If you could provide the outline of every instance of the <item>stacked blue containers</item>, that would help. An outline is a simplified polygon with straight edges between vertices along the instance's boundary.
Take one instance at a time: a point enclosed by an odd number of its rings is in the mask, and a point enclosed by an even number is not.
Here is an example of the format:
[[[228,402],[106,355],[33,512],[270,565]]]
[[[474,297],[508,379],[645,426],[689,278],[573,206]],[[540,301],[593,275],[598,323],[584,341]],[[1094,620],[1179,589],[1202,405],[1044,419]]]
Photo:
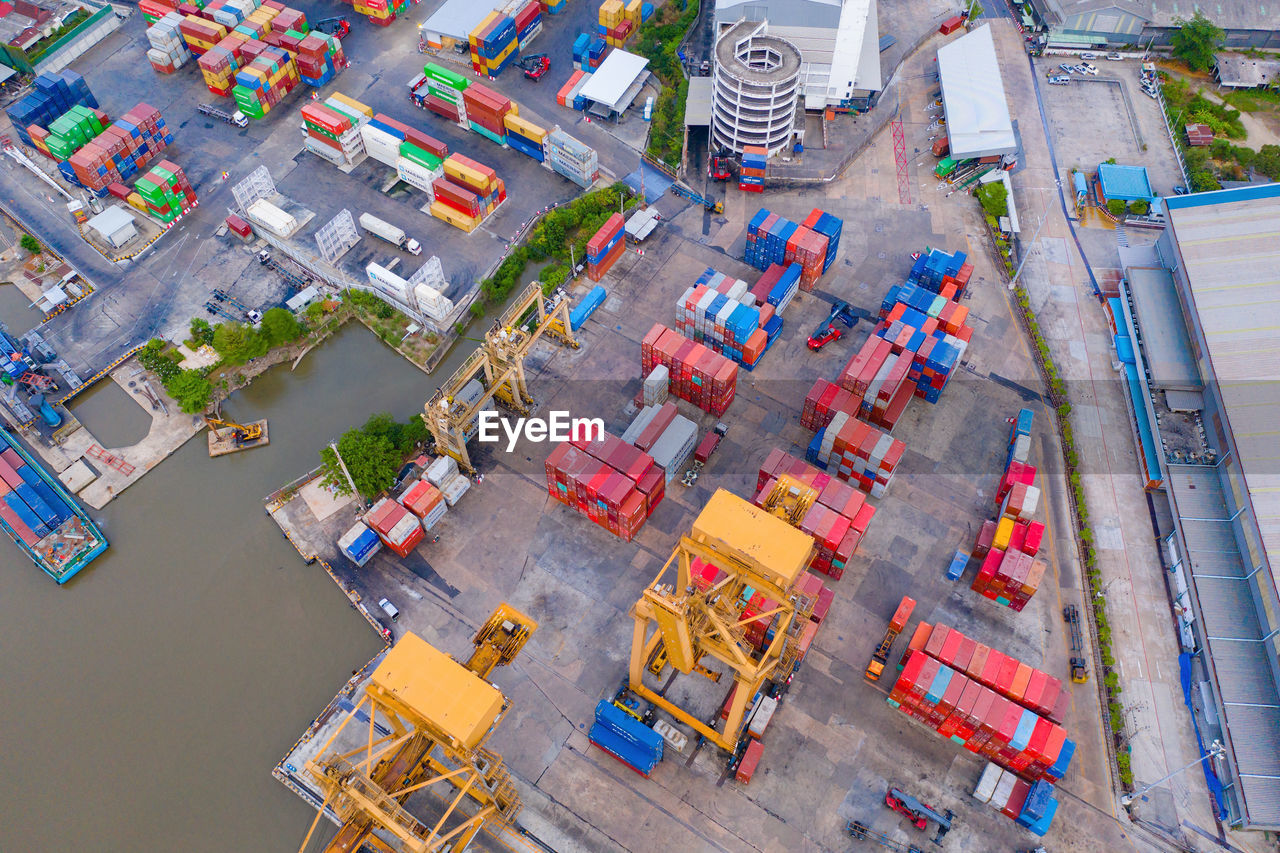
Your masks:
[[[582,300],[579,304],[570,311],[570,326],[573,331],[577,331],[591,315],[605,300],[607,293],[604,287],[600,285],[596,285]]]
[[[601,700],[596,707],[595,722],[589,732],[589,741],[644,776],[648,776],[663,756],[663,738],[651,729],[607,700]]]
[[[650,3],[643,3],[641,9],[641,23],[647,22],[654,12],[654,6]]]
[[[748,226],[745,261],[754,267],[763,271],[775,263],[784,264],[787,242],[797,228],[797,224],[762,208],[753,217]]]
[[[1047,833],[1059,804],[1055,796],[1055,786],[1046,780],[1037,780],[1032,786],[1026,797],[1022,810],[1016,820],[1021,825],[1027,828],[1034,834],[1041,837]]]
[[[802,268],[799,263],[793,263],[787,266],[780,279],[773,286],[766,301],[777,309],[777,313],[781,314],[785,309],[798,290]]]
[[[99,105],[82,76],[73,71],[66,70],[56,74],[46,73],[39,75],[34,82],[32,92],[11,106],[6,111],[19,138],[28,146],[33,145],[26,129],[33,124],[43,128],[73,107],[80,105],[98,110]]]
[[[365,566],[381,548],[381,541],[376,533],[362,522],[356,522],[338,541],[338,545],[344,554],[358,567]]]
[[[549,0],[542,5],[544,10],[552,14],[559,14],[564,11],[567,0],[556,0],[552,2]]]
[[[583,71],[591,72],[599,68],[608,50],[608,45],[605,39],[601,37],[596,37],[590,41],[586,49],[582,64],[580,66]]]
[[[573,44],[572,49],[573,66],[576,68],[582,68],[589,71],[584,65],[587,59],[587,53],[592,37],[587,33],[580,33],[576,38]]]

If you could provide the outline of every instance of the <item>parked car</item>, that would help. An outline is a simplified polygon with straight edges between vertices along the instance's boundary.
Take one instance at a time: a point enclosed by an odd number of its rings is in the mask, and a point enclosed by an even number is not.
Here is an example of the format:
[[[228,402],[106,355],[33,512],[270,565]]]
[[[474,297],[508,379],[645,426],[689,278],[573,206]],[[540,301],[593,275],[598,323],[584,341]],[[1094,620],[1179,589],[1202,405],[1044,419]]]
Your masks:
[[[387,598],[381,598],[378,603],[379,607],[390,617],[393,622],[398,621],[399,611]]]
[[[1143,87],[1142,91],[1149,97],[1153,99],[1158,99],[1160,94],[1156,90],[1151,88]]]
[[[1185,195],[1189,194],[1189,190],[1186,186],[1178,185],[1173,187],[1174,195]]]
[[[1075,72],[1076,66],[1063,63],[1058,66],[1064,72],[1068,74]]]
[[[1079,66],[1082,73],[1085,73],[1091,75],[1096,75],[1100,72],[1098,68],[1089,63],[1084,63]]]
[[[1108,52],[1105,57],[1106,60],[1115,61],[1123,61],[1124,57],[1120,53],[1116,52]]]
[[[1067,75],[1056,75],[1049,78],[1049,83],[1055,85],[1068,85],[1071,81],[1071,77]]]
[[[1100,58],[1098,54],[1094,52],[1084,52],[1079,56],[1083,60],[1095,60]]]

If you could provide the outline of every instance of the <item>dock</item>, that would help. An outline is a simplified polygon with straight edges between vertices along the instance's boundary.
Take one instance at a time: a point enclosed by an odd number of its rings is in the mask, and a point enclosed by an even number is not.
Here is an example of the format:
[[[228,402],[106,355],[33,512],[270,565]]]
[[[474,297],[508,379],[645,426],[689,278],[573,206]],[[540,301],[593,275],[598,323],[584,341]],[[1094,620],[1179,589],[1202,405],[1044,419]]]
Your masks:
[[[232,428],[210,428],[208,432],[208,450],[210,458],[215,458],[246,450],[269,445],[268,423],[266,419],[256,420],[245,425],[251,427],[257,426],[261,428],[261,437],[250,441],[236,441],[236,430]]]

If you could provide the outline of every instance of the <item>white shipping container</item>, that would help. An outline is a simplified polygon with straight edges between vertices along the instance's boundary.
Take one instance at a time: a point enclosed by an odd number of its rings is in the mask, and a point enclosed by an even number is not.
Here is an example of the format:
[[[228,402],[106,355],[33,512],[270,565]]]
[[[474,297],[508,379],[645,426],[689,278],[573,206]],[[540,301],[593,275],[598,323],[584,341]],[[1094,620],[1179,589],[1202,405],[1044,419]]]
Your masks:
[[[289,237],[298,227],[298,223],[294,217],[264,199],[260,199],[250,204],[246,210],[246,214],[251,221],[261,225],[280,237]]]
[[[308,136],[304,141],[304,147],[309,151],[336,166],[343,166],[347,164],[347,160],[343,157],[342,153],[330,147],[324,143],[312,137]]]
[[[664,365],[656,365],[644,381],[643,388],[643,399],[645,406],[659,406],[667,401],[669,392],[669,369]]]
[[[471,480],[462,474],[456,474],[453,478],[449,480],[441,487],[441,491],[450,507],[454,506],[463,495],[468,491],[471,486]]]
[[[644,430],[655,417],[661,405],[646,404],[621,436],[622,440],[629,444],[633,444]]]
[[[656,463],[665,469],[666,482],[670,483],[676,476],[683,473],[686,464],[696,445],[697,433],[697,424],[678,414],[652,447],[650,454]]]
[[[453,457],[445,455],[433,461],[428,467],[425,475],[429,483],[439,488],[446,482],[458,474],[457,462]],[[463,395],[468,390],[464,386]],[[471,403],[462,403],[470,407]],[[483,385],[480,390],[483,391]]]
[[[1004,771],[996,785],[992,796],[989,801],[989,805],[996,810],[1001,810],[1006,806],[1018,779],[1016,775],[1008,771]]]
[[[427,512],[421,521],[424,530],[429,531],[448,513],[448,505],[445,500],[441,500],[437,505]]]
[[[399,148],[401,140],[370,124],[364,124],[359,129],[368,155],[379,162],[394,168],[396,167],[399,159]]]
[[[993,795],[998,782],[1004,772],[998,765],[988,762],[973,793],[974,798],[983,803],[988,803]]]
[[[443,167],[432,171],[408,158],[402,157],[397,158],[396,164],[397,174],[402,180],[414,187],[427,193],[430,198],[434,201],[434,190],[432,186],[433,181],[443,176]]]
[[[1035,514],[1040,499],[1041,491],[1038,486],[1028,486],[1023,504],[1022,511],[1017,518],[1022,521],[1030,521]]]
[[[406,511],[405,515],[391,528],[386,537],[392,543],[399,545],[403,544],[411,538],[419,527],[420,523],[417,517]]]
[[[371,286],[378,292],[387,294],[402,304],[409,304],[409,287],[407,281],[375,263],[369,263],[366,268],[366,273]]]
[[[762,741],[766,730],[778,707],[778,701],[775,697],[763,696],[760,700],[751,718],[748,728],[749,733],[753,736]]]

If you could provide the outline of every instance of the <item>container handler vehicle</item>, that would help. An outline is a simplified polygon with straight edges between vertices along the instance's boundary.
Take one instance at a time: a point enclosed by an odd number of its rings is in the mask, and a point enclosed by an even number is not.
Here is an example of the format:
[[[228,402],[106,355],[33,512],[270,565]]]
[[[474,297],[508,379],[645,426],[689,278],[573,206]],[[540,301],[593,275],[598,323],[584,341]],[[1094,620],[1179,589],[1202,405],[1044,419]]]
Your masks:
[[[247,128],[248,124],[248,118],[240,111],[228,112],[213,105],[205,104],[200,104],[196,107],[199,113],[235,126],[241,128]]]
[[[889,623],[887,631],[873,655],[865,673],[865,678],[873,682],[879,679],[887,663],[892,644],[903,630],[913,611],[916,603],[911,597],[904,596]]]

